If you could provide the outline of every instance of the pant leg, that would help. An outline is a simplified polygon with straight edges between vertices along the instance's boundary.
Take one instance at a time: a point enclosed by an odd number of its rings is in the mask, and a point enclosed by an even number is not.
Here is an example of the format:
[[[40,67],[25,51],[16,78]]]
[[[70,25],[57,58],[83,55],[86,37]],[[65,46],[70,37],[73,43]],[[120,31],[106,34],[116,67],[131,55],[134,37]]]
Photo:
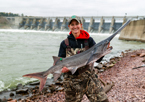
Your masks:
[[[91,76],[90,80],[91,78],[91,80],[89,84],[87,89],[86,94],[88,98],[91,102],[101,102],[107,99],[107,96],[103,89],[103,86],[102,88],[101,83],[99,79],[95,77],[95,75],[92,71]],[[91,74],[89,72],[86,74]]]
[[[63,83],[65,95],[65,102],[81,102],[82,99],[84,94],[82,91],[81,83],[80,79],[71,78],[73,77],[73,75],[70,79],[70,77],[64,78]]]

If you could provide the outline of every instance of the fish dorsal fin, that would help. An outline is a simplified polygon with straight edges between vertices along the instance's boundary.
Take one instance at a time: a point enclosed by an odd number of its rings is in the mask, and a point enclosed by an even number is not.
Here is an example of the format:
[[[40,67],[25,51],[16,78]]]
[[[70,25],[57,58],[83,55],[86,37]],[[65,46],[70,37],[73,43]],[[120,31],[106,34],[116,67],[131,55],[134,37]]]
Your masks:
[[[75,67],[71,69],[70,70],[73,75],[74,74],[78,68],[79,67]]]
[[[54,65],[56,65],[56,64],[59,60],[63,60],[62,59],[61,57],[53,56],[52,56],[54,61]]]

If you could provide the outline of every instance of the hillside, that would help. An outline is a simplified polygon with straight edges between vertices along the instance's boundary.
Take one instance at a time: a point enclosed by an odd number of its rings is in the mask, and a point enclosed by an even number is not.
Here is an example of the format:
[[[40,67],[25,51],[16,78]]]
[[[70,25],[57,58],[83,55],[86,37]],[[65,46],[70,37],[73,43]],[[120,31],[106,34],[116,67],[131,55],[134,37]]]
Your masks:
[[[9,21],[5,18],[4,17],[0,17],[0,29],[7,29],[11,28]]]

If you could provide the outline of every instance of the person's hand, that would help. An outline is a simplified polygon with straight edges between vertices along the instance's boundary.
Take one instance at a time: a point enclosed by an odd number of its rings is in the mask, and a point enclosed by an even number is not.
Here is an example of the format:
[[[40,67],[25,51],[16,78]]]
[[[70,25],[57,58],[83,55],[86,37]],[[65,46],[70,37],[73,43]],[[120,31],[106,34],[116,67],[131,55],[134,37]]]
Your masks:
[[[107,49],[110,48],[110,41],[107,47]]]
[[[63,67],[61,72],[64,73],[70,72],[69,71],[69,69],[67,67]]]

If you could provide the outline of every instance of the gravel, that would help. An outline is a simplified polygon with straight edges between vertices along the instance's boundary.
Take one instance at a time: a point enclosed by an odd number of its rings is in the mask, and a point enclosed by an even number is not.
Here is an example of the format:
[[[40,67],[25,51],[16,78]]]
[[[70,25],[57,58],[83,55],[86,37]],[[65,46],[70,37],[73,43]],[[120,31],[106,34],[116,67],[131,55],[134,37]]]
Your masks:
[[[141,49],[142,50],[131,51],[133,52],[128,51],[127,53],[122,53],[122,57],[120,57],[120,59],[112,68],[108,69],[104,72],[98,74],[98,75],[103,81],[108,82],[114,82],[115,85],[113,87],[107,94],[110,102],[145,102],[145,67],[138,68],[136,69],[131,69],[135,67],[142,66],[145,62],[142,60],[145,60],[145,56],[143,57],[139,56],[140,54],[145,53],[145,50]],[[28,98],[30,102],[64,102],[65,98],[64,92],[62,91],[58,91],[60,92],[55,92],[51,94],[49,93],[45,95],[39,95],[35,98],[31,99],[32,98]],[[90,102],[86,96],[84,95],[82,102]],[[21,102],[22,102],[22,100],[18,101]]]

